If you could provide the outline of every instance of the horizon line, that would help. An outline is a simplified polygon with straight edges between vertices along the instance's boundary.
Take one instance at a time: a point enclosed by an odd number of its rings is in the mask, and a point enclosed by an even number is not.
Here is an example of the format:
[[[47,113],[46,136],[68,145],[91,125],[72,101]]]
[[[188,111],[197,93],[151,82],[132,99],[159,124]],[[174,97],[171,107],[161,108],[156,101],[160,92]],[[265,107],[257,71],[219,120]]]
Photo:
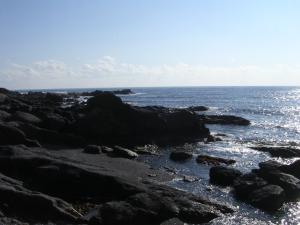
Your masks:
[[[230,88],[230,87],[234,88],[243,87],[285,87],[297,88],[300,87],[300,86],[295,85],[188,85],[184,86],[129,86],[109,87],[78,87],[70,88],[72,87],[64,88],[25,88],[9,89],[7,90],[20,91],[32,91],[37,90],[35,91],[42,90],[71,90],[90,89],[132,89],[137,88],[135,89],[142,88],[220,88],[225,87]]]

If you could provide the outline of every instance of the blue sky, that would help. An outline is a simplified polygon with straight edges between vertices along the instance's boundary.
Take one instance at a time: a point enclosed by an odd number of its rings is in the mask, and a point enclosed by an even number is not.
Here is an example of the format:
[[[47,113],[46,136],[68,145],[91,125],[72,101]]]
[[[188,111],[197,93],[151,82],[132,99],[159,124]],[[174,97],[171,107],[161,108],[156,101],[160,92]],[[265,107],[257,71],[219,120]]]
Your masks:
[[[294,0],[185,0],[153,0],[149,1],[139,0],[28,0],[0,0],[0,86],[11,88],[43,88],[153,86],[241,85],[300,85],[300,1]]]

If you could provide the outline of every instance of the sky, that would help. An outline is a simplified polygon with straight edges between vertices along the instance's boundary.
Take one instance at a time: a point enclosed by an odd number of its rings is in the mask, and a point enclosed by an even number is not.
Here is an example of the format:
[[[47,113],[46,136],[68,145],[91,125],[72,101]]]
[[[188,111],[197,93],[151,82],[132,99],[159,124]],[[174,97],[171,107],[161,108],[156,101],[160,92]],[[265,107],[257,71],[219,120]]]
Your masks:
[[[109,87],[194,86],[238,86],[271,85],[275,86],[289,85],[293,86],[300,85],[300,1],[296,0],[155,0],[148,1],[139,0],[0,0],[0,86],[12,89]]]

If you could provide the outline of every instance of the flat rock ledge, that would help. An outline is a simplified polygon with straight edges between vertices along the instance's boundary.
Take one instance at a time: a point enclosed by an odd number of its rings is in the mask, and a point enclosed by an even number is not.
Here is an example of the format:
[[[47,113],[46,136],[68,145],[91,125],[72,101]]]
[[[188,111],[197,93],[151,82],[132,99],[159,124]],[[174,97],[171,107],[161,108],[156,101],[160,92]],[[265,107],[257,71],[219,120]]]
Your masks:
[[[66,224],[117,224],[154,224],[160,224],[177,217],[179,221],[196,224],[207,222],[226,213],[231,213],[233,209],[158,183],[165,175],[158,171],[154,171],[144,164],[124,158],[112,158],[102,154],[85,154],[82,149],[72,149],[53,151],[38,147],[30,148],[23,145],[9,145],[0,147],[0,194],[1,198],[0,211],[0,221],[6,221],[6,224],[36,224],[41,223]],[[157,178],[151,179],[146,175],[153,172],[157,173]]]

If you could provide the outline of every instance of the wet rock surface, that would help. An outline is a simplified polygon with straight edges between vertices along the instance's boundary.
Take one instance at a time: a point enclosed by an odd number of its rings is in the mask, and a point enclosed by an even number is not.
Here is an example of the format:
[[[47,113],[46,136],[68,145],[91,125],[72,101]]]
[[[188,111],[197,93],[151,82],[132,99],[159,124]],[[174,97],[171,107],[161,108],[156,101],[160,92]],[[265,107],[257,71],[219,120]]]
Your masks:
[[[265,162],[261,162],[259,165],[260,169],[253,169],[251,173],[242,174],[241,172],[231,168],[218,166],[216,167],[212,167],[210,171],[210,181],[214,184],[233,187],[234,193],[237,198],[265,211],[275,211],[281,208],[284,203],[296,201],[300,198],[300,181],[297,176],[299,170],[297,170],[299,164],[299,160],[287,165],[274,161],[270,160]]]
[[[199,115],[199,119],[205,124],[215,124],[232,125],[239,125],[246,126],[250,125],[250,121],[244,118],[235,116],[227,115]]]
[[[292,147],[273,146],[272,146],[258,146],[254,147],[250,147],[253,149],[258,151],[267,152],[273,157],[291,158],[298,157],[300,157],[300,149]]]
[[[210,178],[211,183],[224,186],[228,186],[233,184],[234,180],[238,177],[242,175],[242,174],[239,170],[232,168],[221,166],[214,166],[216,167],[212,167],[209,172]]]

